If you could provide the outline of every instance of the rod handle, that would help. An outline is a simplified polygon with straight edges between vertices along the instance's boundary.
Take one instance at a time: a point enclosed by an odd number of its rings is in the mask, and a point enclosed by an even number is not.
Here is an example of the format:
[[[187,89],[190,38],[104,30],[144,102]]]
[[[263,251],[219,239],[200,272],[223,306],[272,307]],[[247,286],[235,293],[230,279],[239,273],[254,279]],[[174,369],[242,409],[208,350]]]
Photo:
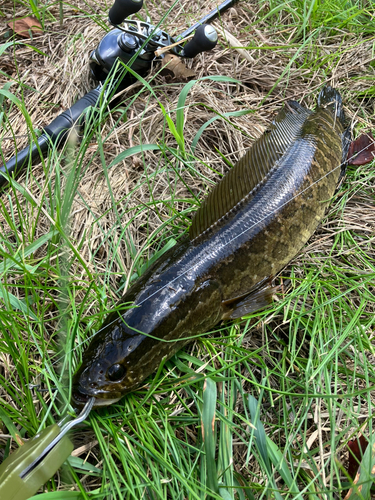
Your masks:
[[[90,91],[77,101],[70,108],[59,115],[46,127],[44,128],[44,132],[49,136],[53,143],[57,141],[64,141],[75,124],[79,123],[79,119],[85,110],[89,107],[96,107],[100,99],[100,88],[98,87]]]
[[[8,183],[8,179],[2,174],[6,172],[10,176],[16,177],[22,170],[22,169],[28,165],[30,158],[32,163],[36,162],[36,160],[40,158],[39,149],[40,149],[43,158],[45,152],[48,150],[49,142],[48,137],[43,133],[38,139],[39,150],[35,143],[21,150],[6,163],[0,166],[0,187],[1,187]]]
[[[48,126],[44,128],[43,134],[39,137],[36,144],[34,143],[20,151],[5,164],[0,167],[0,187],[4,185],[8,182],[7,178],[1,174],[6,172],[15,177],[28,165],[30,159],[32,164],[40,159],[39,149],[43,157],[51,144],[57,144],[64,143],[70,131],[76,124],[81,125],[82,121],[81,116],[88,107],[94,107],[100,102],[100,87],[92,90],[86,94],[68,109],[56,117]]]

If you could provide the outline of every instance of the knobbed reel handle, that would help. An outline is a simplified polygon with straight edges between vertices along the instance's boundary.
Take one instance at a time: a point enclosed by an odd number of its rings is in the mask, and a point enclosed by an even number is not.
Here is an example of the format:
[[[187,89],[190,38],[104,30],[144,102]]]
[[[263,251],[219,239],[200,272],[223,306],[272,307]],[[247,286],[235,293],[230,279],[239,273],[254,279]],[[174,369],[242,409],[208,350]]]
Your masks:
[[[218,40],[218,36],[216,30],[210,25],[202,24],[196,30],[193,38],[185,45],[181,54],[184,57],[191,58],[195,57],[199,53],[213,49],[216,45]]]
[[[143,0],[115,0],[115,2],[111,8],[109,12],[109,21],[111,24],[116,26],[121,24],[126,18],[132,14],[136,13],[142,8],[143,4]]]

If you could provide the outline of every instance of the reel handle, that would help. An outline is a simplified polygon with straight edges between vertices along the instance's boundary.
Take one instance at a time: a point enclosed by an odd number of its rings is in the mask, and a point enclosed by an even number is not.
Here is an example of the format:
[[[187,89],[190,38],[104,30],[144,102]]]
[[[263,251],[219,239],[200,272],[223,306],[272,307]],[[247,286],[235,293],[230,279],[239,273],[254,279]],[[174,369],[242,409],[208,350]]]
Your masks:
[[[213,49],[217,45],[218,36],[216,30],[210,25],[202,24],[196,30],[193,38],[185,45],[181,54],[184,57],[193,58],[199,53]]]
[[[109,12],[109,20],[111,24],[116,26],[121,24],[128,16],[137,12],[142,8],[143,4],[143,0],[115,0],[115,2],[111,8]]]

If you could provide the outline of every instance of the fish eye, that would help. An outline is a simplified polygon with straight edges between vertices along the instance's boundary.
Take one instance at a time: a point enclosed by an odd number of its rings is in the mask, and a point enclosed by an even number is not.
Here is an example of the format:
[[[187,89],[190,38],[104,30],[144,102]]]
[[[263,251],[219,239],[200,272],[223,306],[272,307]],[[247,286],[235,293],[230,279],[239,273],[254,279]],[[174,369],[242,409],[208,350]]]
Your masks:
[[[121,380],[124,376],[126,372],[126,369],[121,365],[117,363],[108,368],[107,375],[108,379],[115,382]]]

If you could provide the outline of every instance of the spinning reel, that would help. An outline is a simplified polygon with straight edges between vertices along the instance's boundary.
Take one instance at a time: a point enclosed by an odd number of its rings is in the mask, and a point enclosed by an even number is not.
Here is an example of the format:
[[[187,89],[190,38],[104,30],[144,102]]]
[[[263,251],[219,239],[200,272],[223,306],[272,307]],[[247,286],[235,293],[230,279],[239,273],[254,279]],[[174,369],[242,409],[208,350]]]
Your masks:
[[[131,15],[136,13],[142,8],[143,0],[116,0],[109,12],[109,22],[115,27],[106,34],[97,47],[91,54],[89,64],[93,78],[100,84],[80,99],[70,108],[55,118],[49,125],[44,128],[43,132],[36,142],[19,151],[4,165],[0,167],[0,187],[8,182],[10,178],[18,175],[29,163],[33,164],[41,159],[46,153],[50,146],[63,144],[68,136],[71,129],[77,125],[82,125],[84,112],[89,107],[97,107],[100,103],[103,94],[109,101],[114,91],[124,89],[136,81],[134,72],[141,76],[145,76],[150,69],[153,61],[163,57],[155,54],[158,49],[168,49],[178,56],[191,58],[202,52],[213,49],[217,42],[217,34],[214,28],[207,24],[236,3],[237,0],[226,0],[199,21],[185,31],[175,39],[166,32],[146,21],[127,19]],[[119,61],[132,68],[132,72],[117,69]],[[194,36],[185,45],[181,43],[195,31]],[[103,86],[110,74],[114,76]],[[111,73],[115,67],[115,74]]]
[[[143,5],[143,0],[117,0],[109,12],[109,22],[116,27],[103,38],[96,49],[91,53],[90,60],[91,73],[96,80],[102,82],[106,79],[114,64],[119,60],[126,64],[133,58],[132,69],[141,75],[149,70],[151,61],[157,59],[155,52],[159,49],[169,47],[171,52],[180,57],[192,58],[201,52],[208,51],[215,47],[218,39],[216,31],[212,26],[205,24],[199,24],[193,38],[184,46],[180,44],[166,32],[154,26],[149,21],[126,20],[123,26],[121,25],[127,17],[139,11]],[[192,33],[194,27],[185,31],[178,39],[184,39]]]

